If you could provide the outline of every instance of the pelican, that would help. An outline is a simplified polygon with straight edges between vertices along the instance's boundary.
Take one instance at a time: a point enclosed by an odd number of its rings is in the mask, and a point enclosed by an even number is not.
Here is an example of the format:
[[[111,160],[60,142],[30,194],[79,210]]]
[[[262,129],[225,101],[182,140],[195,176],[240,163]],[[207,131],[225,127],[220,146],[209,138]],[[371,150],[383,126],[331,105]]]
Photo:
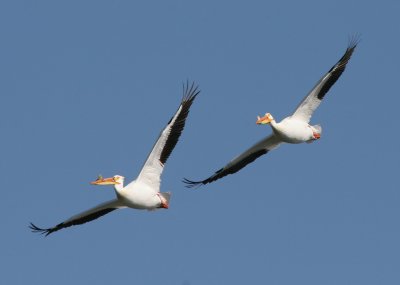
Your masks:
[[[359,41],[355,36],[350,41],[344,54],[334,66],[318,81],[314,87],[300,103],[292,115],[287,117],[280,122],[276,122],[274,118],[270,113],[266,113],[263,117],[258,116],[256,124],[260,125],[269,124],[272,128],[272,134],[263,139],[232,160],[208,178],[200,181],[194,181],[184,178],[184,182],[188,188],[204,185],[213,182],[226,176],[237,172],[258,158],[279,146],[280,144],[285,143],[296,144],[305,142],[310,143],[321,138],[322,129],[320,125],[310,125],[309,123],[312,115],[319,105],[329,90],[339,78],[345,69],[347,64],[351,57]]]
[[[163,208],[168,209],[171,192],[160,192],[161,175],[163,171],[165,163],[176,145],[185,125],[189,110],[194,100],[199,93],[198,86],[187,82],[183,89],[183,97],[180,105],[176,113],[170,120],[160,135],[136,179],[124,187],[124,177],[120,175],[116,175],[110,178],[104,178],[100,175],[96,181],[90,183],[94,185],[113,185],[116,193],[116,198],[101,204],[88,210],[73,216],[51,228],[39,228],[31,222],[30,229],[34,232],[39,232],[47,236],[52,233],[71,226],[78,225],[91,221],[118,209],[127,208],[154,210]]]

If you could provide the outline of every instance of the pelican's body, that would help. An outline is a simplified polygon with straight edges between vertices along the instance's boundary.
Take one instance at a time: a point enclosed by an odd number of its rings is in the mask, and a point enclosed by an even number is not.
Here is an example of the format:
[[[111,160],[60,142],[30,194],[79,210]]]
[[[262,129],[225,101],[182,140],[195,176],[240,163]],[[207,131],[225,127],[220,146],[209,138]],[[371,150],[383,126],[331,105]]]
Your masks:
[[[312,115],[319,105],[326,94],[343,72],[351,56],[357,45],[358,41],[354,38],[349,44],[344,54],[341,58],[317,83],[314,87],[298,106],[293,114],[285,118],[280,122],[276,122],[272,115],[268,113],[263,117],[258,117],[256,124],[270,124],[273,133],[260,141],[244,152],[235,158],[208,178],[200,181],[192,181],[185,178],[184,181],[188,187],[199,186],[213,182],[227,175],[235,173],[253,161],[277,147],[283,143],[297,144],[305,142],[310,143],[320,138],[322,130],[321,125],[310,125],[309,123]]]
[[[116,198],[76,215],[57,225],[51,228],[43,229],[38,227],[31,223],[30,228],[35,232],[40,232],[46,235],[64,228],[85,223],[93,220],[117,209],[126,208],[130,208],[142,210],[154,210],[162,208],[167,209],[169,206],[170,192],[160,192],[161,175],[165,164],[176,144],[184,128],[187,117],[191,106],[195,98],[199,92],[196,86],[187,84],[184,88],[184,95],[178,110],[161,133],[140,172],[137,178],[124,187],[124,177],[119,175],[108,178],[99,177],[96,181],[90,183],[94,185],[113,185],[116,193]]]
[[[305,122],[288,117],[278,123],[273,120],[271,122],[271,127],[275,135],[283,142],[295,144],[311,141],[314,139],[313,127],[306,123]]]
[[[150,210],[154,210],[160,208],[168,208],[169,192],[164,193],[160,193],[159,188],[158,191],[151,187],[141,181],[135,180],[125,187],[115,187],[116,193],[118,199],[124,206],[136,209],[143,210],[143,209]]]

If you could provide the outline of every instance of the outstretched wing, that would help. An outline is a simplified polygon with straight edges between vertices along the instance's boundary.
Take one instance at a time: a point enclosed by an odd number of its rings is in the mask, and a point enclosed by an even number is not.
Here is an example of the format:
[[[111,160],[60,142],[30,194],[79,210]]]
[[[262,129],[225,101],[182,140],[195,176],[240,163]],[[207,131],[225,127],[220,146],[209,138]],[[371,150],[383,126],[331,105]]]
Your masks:
[[[320,79],[314,87],[309,93],[302,101],[296,109],[291,118],[296,118],[305,122],[309,122],[313,113],[318,107],[326,94],[339,78],[345,69],[347,64],[351,57],[359,41],[357,37],[353,37],[350,41],[348,46],[344,54],[338,62]]]
[[[55,226],[51,228],[40,228],[30,222],[30,229],[34,232],[38,232],[46,235],[46,236],[61,229],[76,225],[80,225],[89,222],[109,213],[119,208],[123,208],[126,206],[122,206],[118,200],[113,200],[106,202],[88,210],[78,214]]]
[[[187,184],[186,187],[190,188],[207,184],[213,182],[230,174],[236,173],[247,165],[254,161],[261,156],[267,153],[278,146],[281,142],[273,133],[271,135],[260,141],[244,152],[232,160],[226,165],[222,168],[215,172],[213,175],[206,179],[201,181],[192,181],[184,178],[183,182]]]
[[[176,113],[170,120],[167,125],[161,133],[146,161],[136,181],[140,181],[148,185],[156,191],[159,191],[162,171],[167,160],[176,145],[183,130],[191,106],[194,100],[199,93],[198,86],[195,86],[194,81],[190,86],[188,82],[183,87],[183,98],[179,107]]]

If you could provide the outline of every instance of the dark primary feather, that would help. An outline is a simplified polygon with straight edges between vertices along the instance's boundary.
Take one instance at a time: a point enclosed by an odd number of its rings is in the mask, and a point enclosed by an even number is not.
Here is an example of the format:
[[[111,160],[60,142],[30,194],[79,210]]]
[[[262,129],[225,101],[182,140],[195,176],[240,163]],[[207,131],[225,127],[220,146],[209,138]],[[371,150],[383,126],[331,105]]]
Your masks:
[[[32,223],[31,222],[29,227],[32,231],[33,232],[37,232],[43,234],[47,236],[52,233],[61,229],[76,225],[80,225],[85,223],[96,219],[111,212],[112,211],[116,210],[118,208],[106,208],[90,214],[89,215],[78,218],[71,221],[61,223],[55,226],[55,227],[43,229],[38,227]]]
[[[194,81],[190,86],[188,81],[183,86],[183,98],[180,106],[181,110],[178,116],[175,121],[171,127],[169,135],[165,145],[161,153],[160,161],[163,165],[167,160],[176,145],[183,130],[185,125],[185,122],[189,113],[189,110],[194,100],[199,93],[198,86],[194,86]],[[168,123],[172,122],[173,116]]]
[[[215,181],[227,175],[236,173],[247,165],[255,160],[269,151],[268,149],[261,149],[259,150],[254,152],[249,155],[237,163],[231,166],[229,166],[222,168],[215,172],[215,174],[204,180],[200,181],[192,181],[188,179],[184,178],[183,181],[186,185],[186,187],[191,188],[198,186],[204,185]]]
[[[329,74],[330,72],[330,77],[321,88],[320,92],[318,94],[317,99],[322,100],[331,87],[332,87],[341,75],[345,69],[347,64],[351,57],[359,41],[358,37],[353,37],[350,41],[345,53],[342,57],[328,72]]]

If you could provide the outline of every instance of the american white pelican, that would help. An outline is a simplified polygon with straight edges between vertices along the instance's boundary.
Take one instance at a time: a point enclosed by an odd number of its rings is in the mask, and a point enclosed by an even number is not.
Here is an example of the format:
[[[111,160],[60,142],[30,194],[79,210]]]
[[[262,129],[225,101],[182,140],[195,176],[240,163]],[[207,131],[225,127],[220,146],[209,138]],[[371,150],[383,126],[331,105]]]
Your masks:
[[[104,178],[99,176],[97,180],[90,183],[94,185],[114,185],[117,198],[104,203],[93,208],[78,214],[51,228],[40,228],[31,223],[29,228],[34,232],[38,232],[47,235],[64,228],[89,222],[117,209],[128,208],[153,210],[161,208],[169,209],[170,192],[160,192],[160,179],[165,163],[176,145],[185,125],[189,110],[194,100],[199,93],[198,87],[193,84],[189,85],[187,82],[183,89],[184,94],[180,105],[177,111],[168,123],[160,135],[136,179],[124,187],[124,176],[116,175],[111,178]]]
[[[192,181],[185,178],[183,181],[188,188],[192,187],[204,185],[215,181],[227,175],[235,173],[253,161],[277,147],[282,143],[290,143],[294,144],[306,142],[310,143],[320,138],[322,129],[320,125],[310,125],[309,122],[313,113],[317,108],[326,94],[332,86],[338,79],[344,71],[349,60],[358,43],[358,39],[353,37],[350,41],[344,54],[340,59],[317,83],[314,87],[298,106],[292,115],[284,119],[279,123],[275,121],[271,114],[267,113],[264,117],[258,117],[256,124],[270,124],[272,128],[273,133],[257,143],[231,161],[208,178],[200,181]]]

